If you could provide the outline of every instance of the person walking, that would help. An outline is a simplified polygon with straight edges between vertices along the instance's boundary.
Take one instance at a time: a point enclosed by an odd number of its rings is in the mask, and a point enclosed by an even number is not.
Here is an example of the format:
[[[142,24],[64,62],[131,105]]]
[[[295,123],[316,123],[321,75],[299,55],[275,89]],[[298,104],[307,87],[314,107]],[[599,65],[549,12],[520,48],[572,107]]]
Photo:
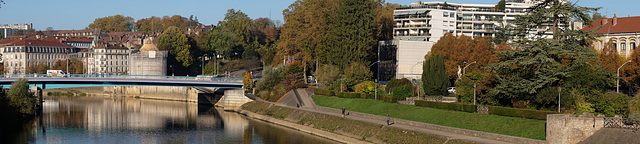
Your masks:
[[[342,109],[342,115],[343,119],[345,116],[345,112],[346,110],[344,106]]]
[[[386,121],[388,126],[389,125],[390,125],[389,121],[390,123],[390,116],[391,115],[387,114],[387,121]]]

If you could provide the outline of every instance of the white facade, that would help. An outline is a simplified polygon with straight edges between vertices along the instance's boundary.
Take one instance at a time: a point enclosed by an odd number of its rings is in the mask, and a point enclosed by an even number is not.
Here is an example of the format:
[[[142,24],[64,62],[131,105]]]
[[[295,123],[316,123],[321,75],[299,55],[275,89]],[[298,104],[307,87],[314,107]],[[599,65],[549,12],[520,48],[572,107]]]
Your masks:
[[[398,40],[394,40],[392,44],[397,45],[397,53],[396,58],[397,62],[396,79],[406,78],[411,79],[420,79],[422,75],[423,69],[423,63],[425,59],[424,56],[431,51],[432,45],[433,47],[434,42],[420,41],[412,41]]]
[[[3,54],[2,57],[6,74],[31,74],[36,72],[28,68],[35,68],[39,64],[43,64],[52,67],[56,61],[61,60],[68,60],[68,54],[73,53],[74,48],[70,46],[50,45],[42,44],[44,45],[34,45],[28,44],[26,45],[4,46],[2,49]]]
[[[6,25],[0,25],[0,32],[2,32],[2,37],[5,38],[8,36],[10,36],[15,32],[23,30],[29,30],[33,29],[32,26],[32,24],[24,24],[20,25],[18,24],[10,25],[4,24]]]
[[[89,55],[87,59],[88,70],[88,74],[125,74],[129,73],[129,50],[125,48],[95,48]]]
[[[517,15],[526,15],[528,8],[536,4],[530,0],[508,0],[505,7],[505,11],[495,10],[495,4],[470,4],[448,3],[449,7],[444,7],[444,2],[438,1],[417,3],[413,3],[408,7],[397,8],[394,12],[394,20],[396,24],[394,27],[394,38],[398,40],[425,41],[436,42],[448,32],[458,36],[463,35],[475,37],[495,36],[494,32],[496,28],[508,24],[514,20]],[[529,32],[532,35],[539,32],[545,32],[544,38],[552,35],[549,31],[547,34],[548,26],[543,26]]]

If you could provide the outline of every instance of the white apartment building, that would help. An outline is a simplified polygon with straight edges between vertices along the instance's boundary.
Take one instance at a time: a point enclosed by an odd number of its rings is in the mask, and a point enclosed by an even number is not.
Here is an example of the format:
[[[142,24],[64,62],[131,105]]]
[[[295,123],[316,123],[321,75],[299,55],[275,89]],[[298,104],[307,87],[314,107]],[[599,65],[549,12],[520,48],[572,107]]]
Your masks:
[[[6,25],[0,25],[0,31],[2,34],[2,38],[6,38],[7,36],[11,36],[14,32],[21,31],[31,30],[33,29],[32,24],[18,24],[10,25],[4,24]]]
[[[495,4],[471,4],[449,3],[445,7],[445,2],[437,1],[414,3],[407,7],[402,7],[394,9],[394,20],[396,24],[393,31],[395,40],[425,41],[436,42],[448,32],[458,36],[463,34],[467,36],[478,37],[491,36],[495,36],[494,32],[496,28],[505,25],[514,20],[517,15],[526,15],[529,8],[536,4],[531,0],[507,0],[504,11],[495,9]],[[551,32],[547,33],[549,26],[543,26],[529,32],[531,35],[540,32],[545,32],[545,37],[553,36]]]
[[[88,74],[125,74],[129,73],[129,60],[128,60],[130,52],[128,48],[116,46],[112,46],[105,44],[97,44],[92,51],[88,53],[87,60],[87,66]]]

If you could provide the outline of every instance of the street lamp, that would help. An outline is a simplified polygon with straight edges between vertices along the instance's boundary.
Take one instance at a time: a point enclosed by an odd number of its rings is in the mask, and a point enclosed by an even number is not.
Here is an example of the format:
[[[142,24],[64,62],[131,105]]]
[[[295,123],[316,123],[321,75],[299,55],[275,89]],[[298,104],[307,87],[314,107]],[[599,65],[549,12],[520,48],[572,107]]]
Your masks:
[[[632,61],[630,60],[626,62],[621,65],[617,70],[617,80],[616,85],[617,93],[619,93],[619,70],[626,64]]]
[[[374,100],[377,100],[377,87],[378,83],[379,75],[379,65],[378,67],[378,75],[377,75],[378,77],[376,77],[375,82],[376,82],[374,92]],[[373,63],[368,67],[370,68],[372,66],[374,66],[372,65],[380,62],[378,59],[378,61]]]
[[[558,113],[560,113],[560,106],[561,108],[560,102],[561,98],[560,100],[561,88],[562,87],[558,86]]]
[[[424,62],[425,61],[420,61],[418,62],[412,66],[411,71],[411,73],[409,74],[414,75],[413,72],[414,67],[419,64],[423,64]],[[410,79],[415,79],[413,77]]]
[[[466,73],[466,69],[469,65],[477,63],[477,61],[474,61],[474,62],[467,64],[463,69],[463,75],[467,74]],[[466,63],[466,62],[465,61],[465,63]]]
[[[473,84],[474,90],[474,105],[476,105],[476,83]]]

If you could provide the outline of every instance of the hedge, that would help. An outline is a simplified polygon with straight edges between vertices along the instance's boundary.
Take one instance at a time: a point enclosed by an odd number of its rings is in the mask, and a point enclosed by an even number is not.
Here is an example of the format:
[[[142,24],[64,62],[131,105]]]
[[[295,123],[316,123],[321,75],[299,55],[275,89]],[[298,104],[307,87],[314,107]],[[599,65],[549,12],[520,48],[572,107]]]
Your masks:
[[[421,100],[415,100],[415,104],[416,106],[443,109],[458,111],[462,111],[467,112],[474,113],[477,111],[477,107],[476,105],[457,103],[450,103],[436,102]]]
[[[369,94],[363,93],[362,95],[361,93],[361,98],[364,99],[375,99],[376,95],[372,93],[373,94]]]
[[[359,98],[363,97],[361,95],[361,93],[344,92],[337,92],[337,96],[341,98]]]
[[[317,88],[314,89],[314,94],[319,95],[332,96],[336,96],[335,92],[325,89]]]
[[[488,113],[490,114],[515,117],[520,117],[524,118],[533,119],[546,120],[547,116],[547,114],[557,114],[557,112],[551,111],[544,111],[536,110],[522,109],[503,107],[489,106]]]
[[[383,96],[382,97],[383,102],[392,103],[397,103],[397,98],[393,96],[385,96],[387,95]]]

